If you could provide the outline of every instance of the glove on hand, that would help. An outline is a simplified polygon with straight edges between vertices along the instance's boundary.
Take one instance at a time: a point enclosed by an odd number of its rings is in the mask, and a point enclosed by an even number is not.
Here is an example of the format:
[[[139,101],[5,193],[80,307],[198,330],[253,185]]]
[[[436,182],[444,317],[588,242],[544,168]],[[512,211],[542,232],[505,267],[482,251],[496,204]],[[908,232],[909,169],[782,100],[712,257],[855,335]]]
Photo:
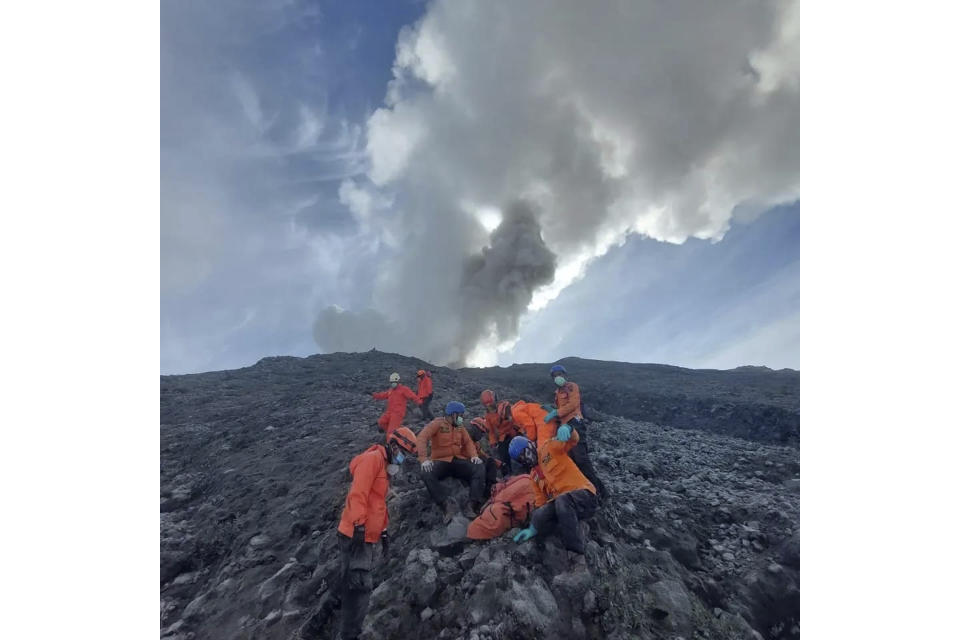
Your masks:
[[[482,464],[482,459],[477,456],[473,456],[470,461],[474,464]]]
[[[364,543],[365,539],[365,529],[364,525],[355,525],[352,539],[353,543],[358,545]]]
[[[422,471],[428,472],[432,470],[433,466],[433,461],[431,460],[427,460],[421,463],[421,467]]]
[[[537,533],[536,529],[532,525],[527,528],[522,530],[514,536],[513,540],[518,543],[526,541],[534,537]]]
[[[543,423],[547,423],[556,418],[558,414],[556,409],[555,409],[551,411],[543,418]]]
[[[565,442],[569,440],[571,436],[571,428],[567,424],[563,424],[558,428],[556,435],[556,439],[562,442]]]

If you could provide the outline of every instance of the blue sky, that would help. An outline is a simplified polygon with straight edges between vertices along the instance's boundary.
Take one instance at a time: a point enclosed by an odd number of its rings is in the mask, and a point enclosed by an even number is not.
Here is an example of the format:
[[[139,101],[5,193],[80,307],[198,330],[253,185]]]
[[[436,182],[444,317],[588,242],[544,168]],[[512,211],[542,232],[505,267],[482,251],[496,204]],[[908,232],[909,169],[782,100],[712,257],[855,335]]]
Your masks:
[[[555,360],[571,354],[588,354],[593,358],[624,361],[666,363],[695,368],[731,368],[745,364],[799,369],[800,284],[799,269],[800,208],[798,204],[774,208],[749,224],[734,224],[721,242],[692,239],[679,246],[634,235],[590,266],[584,278],[566,288],[549,307],[531,316],[513,350],[500,355],[500,363]]]
[[[567,355],[723,368],[746,364],[799,367],[799,253],[798,80],[792,17],[795,3],[779,2],[746,11],[738,5],[691,13],[681,4],[638,3],[625,13],[581,11],[577,2],[531,3],[499,9],[483,2],[319,2],[284,0],[199,3],[169,0],[161,4],[161,373],[180,373],[246,366],[265,356],[378,346],[444,362],[476,364],[550,360]],[[516,200],[530,204],[536,224],[516,223],[508,212]],[[556,292],[545,306],[536,302],[546,286]],[[680,48],[673,27],[690,37]]]

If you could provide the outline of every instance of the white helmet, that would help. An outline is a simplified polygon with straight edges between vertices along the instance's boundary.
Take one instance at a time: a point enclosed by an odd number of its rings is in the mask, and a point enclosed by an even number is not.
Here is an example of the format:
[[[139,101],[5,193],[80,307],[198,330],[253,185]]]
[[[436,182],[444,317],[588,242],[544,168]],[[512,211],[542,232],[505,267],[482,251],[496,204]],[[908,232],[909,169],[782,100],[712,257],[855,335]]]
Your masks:
[[[389,379],[390,382],[399,382],[400,380],[400,374],[395,372],[390,374]]]

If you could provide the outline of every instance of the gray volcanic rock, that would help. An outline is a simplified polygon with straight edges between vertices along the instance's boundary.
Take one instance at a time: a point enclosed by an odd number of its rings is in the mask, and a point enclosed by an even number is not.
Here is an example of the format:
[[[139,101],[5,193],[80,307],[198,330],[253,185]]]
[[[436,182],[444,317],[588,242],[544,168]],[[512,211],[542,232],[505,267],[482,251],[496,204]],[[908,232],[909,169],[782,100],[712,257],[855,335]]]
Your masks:
[[[640,419],[641,409],[612,413],[632,396],[619,388],[635,380],[650,409],[686,393],[673,416],[692,416],[707,403],[734,403],[744,415],[759,416],[776,404],[789,413],[791,391],[781,397],[772,391],[800,374],[768,371],[692,372],[675,368],[569,359],[565,361],[593,410],[589,442],[594,463],[612,495],[584,528],[590,574],[567,573],[565,553],[557,536],[539,536],[524,545],[511,542],[515,531],[482,544],[459,539],[466,520],[457,516],[448,526],[428,497],[413,463],[392,479],[389,501],[391,555],[377,558],[364,639],[438,638],[767,638],[799,638],[799,452],[794,441],[770,445],[769,430],[747,425],[728,429],[723,419],[707,418],[671,427]],[[349,482],[348,461],[382,437],[374,424],[385,404],[368,397],[396,369],[409,384],[418,367],[435,371],[435,412],[447,401],[460,398],[476,416],[481,389],[493,387],[502,398],[548,401],[551,392],[544,365],[452,371],[393,354],[371,353],[266,359],[247,369],[161,378],[161,630],[163,639],[335,638],[337,610],[317,625],[305,625],[333,597],[328,588],[337,570],[335,531]],[[416,430],[424,424],[411,404],[407,424]],[[453,496],[465,507],[467,489],[457,485]]]
[[[570,378],[582,386],[585,408],[633,419],[686,429],[699,429],[766,443],[799,445],[799,372],[791,369],[773,370],[763,367],[744,366],[731,370],[695,370],[666,365],[614,362],[577,358],[565,358],[558,361],[570,371]],[[537,363],[469,370],[472,374],[482,378],[496,390],[503,389],[537,398],[552,395],[551,382],[546,373],[553,363],[541,364]]]

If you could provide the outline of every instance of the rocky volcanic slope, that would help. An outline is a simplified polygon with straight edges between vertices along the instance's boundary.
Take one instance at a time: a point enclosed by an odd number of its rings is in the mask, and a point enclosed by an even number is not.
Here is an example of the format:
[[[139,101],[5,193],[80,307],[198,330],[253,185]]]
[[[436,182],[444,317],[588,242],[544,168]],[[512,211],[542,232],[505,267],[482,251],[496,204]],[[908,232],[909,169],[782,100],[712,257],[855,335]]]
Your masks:
[[[751,368],[722,372],[570,359],[563,361],[584,390],[594,421],[590,431],[592,456],[613,495],[587,526],[589,582],[564,574],[559,539],[547,536],[518,546],[507,537],[484,543],[454,542],[447,533],[465,524],[459,517],[445,530],[412,465],[393,481],[390,511],[391,554],[378,565],[364,635],[367,639],[444,638],[468,640],[530,638],[799,638],[799,450],[790,436],[777,445],[784,415],[798,416],[799,373]],[[408,383],[423,361],[379,352],[268,359],[242,370],[161,377],[161,636],[168,640],[300,637],[300,629],[327,592],[328,579],[336,572],[335,530],[349,481],[347,463],[380,436],[373,424],[384,405],[366,396],[397,369]],[[546,400],[552,391],[543,365],[520,365],[508,369],[435,369],[435,410],[450,399],[463,399],[471,415],[479,413],[478,392],[489,385],[504,397]],[[335,638],[338,620],[333,616],[321,633],[307,638]],[[666,416],[681,420],[681,430],[654,423]],[[419,411],[411,408],[407,423],[419,430]],[[736,415],[749,416],[749,424],[734,424]],[[645,404],[650,413],[629,403],[630,397]],[[462,505],[467,490],[457,490]],[[757,441],[719,434],[734,433]]]

